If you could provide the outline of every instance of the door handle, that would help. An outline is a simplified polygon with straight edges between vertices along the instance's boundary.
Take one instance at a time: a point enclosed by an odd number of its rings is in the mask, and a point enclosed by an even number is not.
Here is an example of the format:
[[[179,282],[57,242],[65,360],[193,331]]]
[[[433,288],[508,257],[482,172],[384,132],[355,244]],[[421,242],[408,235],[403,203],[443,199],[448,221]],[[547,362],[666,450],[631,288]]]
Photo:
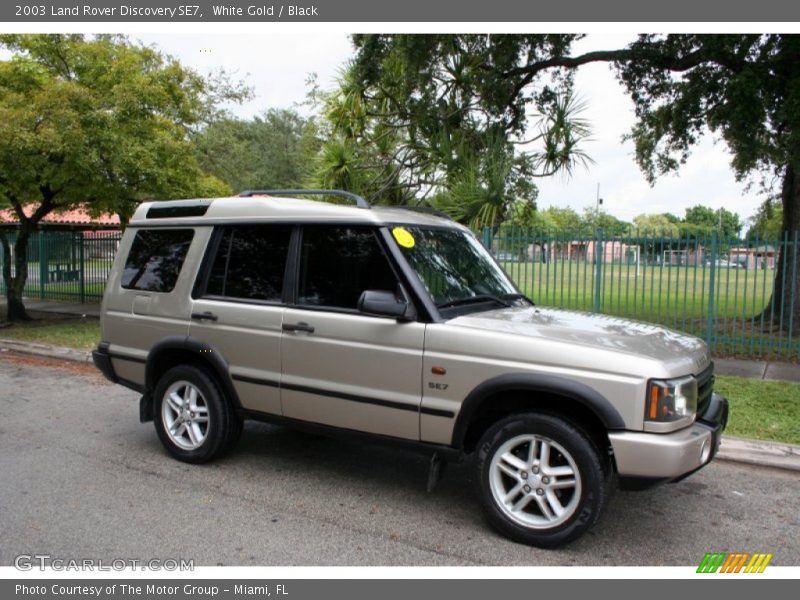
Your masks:
[[[305,322],[300,322],[295,324],[291,324],[283,323],[281,328],[285,331],[294,332],[301,331],[309,333],[314,333],[315,329],[314,327]]]
[[[209,311],[207,311],[202,313],[191,313],[191,318],[195,320],[204,320],[217,321],[219,316]]]

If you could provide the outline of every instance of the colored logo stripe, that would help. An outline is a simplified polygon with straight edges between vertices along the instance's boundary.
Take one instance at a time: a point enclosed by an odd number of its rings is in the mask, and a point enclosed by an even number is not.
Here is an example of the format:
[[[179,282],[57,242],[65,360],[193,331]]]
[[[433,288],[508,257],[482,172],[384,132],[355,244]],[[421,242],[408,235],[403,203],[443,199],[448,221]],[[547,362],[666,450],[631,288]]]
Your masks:
[[[754,554],[744,571],[746,573],[763,573],[767,566],[773,556],[772,552],[768,554],[758,553],[760,554]]]
[[[706,553],[697,569],[696,573],[715,573],[718,571],[721,573],[763,573],[773,556],[773,553],[755,553],[751,555],[750,553]]]
[[[697,570],[698,573],[715,573],[723,562],[726,556],[726,553],[706,553]]]
[[[722,573],[738,573],[742,568],[744,564],[750,556],[749,553],[733,553],[729,554],[720,571]]]

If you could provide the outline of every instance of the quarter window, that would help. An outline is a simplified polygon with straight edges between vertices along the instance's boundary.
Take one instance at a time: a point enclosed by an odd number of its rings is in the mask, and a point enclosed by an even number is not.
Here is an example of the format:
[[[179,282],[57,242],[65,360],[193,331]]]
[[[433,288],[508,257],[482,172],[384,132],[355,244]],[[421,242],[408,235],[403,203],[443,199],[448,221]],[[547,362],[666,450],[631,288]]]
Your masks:
[[[206,291],[207,295],[241,299],[277,302],[281,300],[285,267],[292,230],[292,226],[282,225],[254,225],[248,226],[225,227],[212,266]]]
[[[298,298],[299,304],[350,309],[356,309],[359,296],[366,290],[381,290],[396,291],[397,280],[373,229],[354,227],[309,226],[304,228],[300,267]]]
[[[194,233],[192,229],[160,229],[156,230],[141,230],[137,231],[124,267],[121,282],[122,288],[156,292],[171,292],[175,285],[193,237]]]

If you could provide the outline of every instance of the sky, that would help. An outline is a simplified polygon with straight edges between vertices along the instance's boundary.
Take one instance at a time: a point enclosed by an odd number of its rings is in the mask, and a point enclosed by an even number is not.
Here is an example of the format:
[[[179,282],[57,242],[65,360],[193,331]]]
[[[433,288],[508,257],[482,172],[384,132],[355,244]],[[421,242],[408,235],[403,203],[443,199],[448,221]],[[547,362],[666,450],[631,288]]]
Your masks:
[[[589,104],[584,116],[592,123],[593,135],[584,148],[595,162],[585,169],[579,167],[569,180],[559,176],[536,180],[540,190],[538,207],[571,207],[580,212],[587,206],[595,206],[598,186],[604,209],[616,217],[630,222],[637,214],[670,212],[683,217],[686,208],[700,204],[716,209],[723,207],[737,213],[745,220],[754,214],[763,199],[756,191],[745,192],[746,183],[736,181],[730,166],[730,157],[724,144],[706,136],[677,175],[662,176],[651,188],[635,163],[633,144],[621,140],[634,123],[633,105],[608,65],[600,63],[580,67],[575,78],[577,94]],[[302,102],[308,89],[307,80],[310,73],[316,73],[322,89],[329,89],[335,85],[336,76],[353,52],[348,36],[343,33],[258,33],[235,34],[179,33],[153,35],[131,34],[132,38],[157,47],[204,74],[222,67],[252,87],[253,99],[240,106],[229,107],[238,117],[249,118],[270,108],[286,108]],[[633,37],[629,35],[592,34],[575,46],[575,52],[624,46]]]

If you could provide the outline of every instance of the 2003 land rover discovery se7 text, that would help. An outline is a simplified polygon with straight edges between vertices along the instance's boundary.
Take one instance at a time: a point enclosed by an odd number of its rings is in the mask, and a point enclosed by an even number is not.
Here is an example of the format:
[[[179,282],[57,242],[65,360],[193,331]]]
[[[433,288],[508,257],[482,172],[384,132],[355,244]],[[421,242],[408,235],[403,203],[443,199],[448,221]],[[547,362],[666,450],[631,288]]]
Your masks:
[[[342,191],[286,191],[245,192],[242,197],[145,203],[139,206],[123,236],[102,303],[102,339],[93,360],[108,379],[141,392],[140,419],[154,422],[159,438],[173,457],[191,463],[207,462],[235,445],[246,418],[405,443],[431,453],[431,486],[443,461],[471,458],[477,495],[491,525],[512,539],[549,548],[577,538],[597,521],[613,484],[635,487],[679,479],[706,465],[714,456],[727,420],[728,401],[713,392],[713,366],[703,341],[656,326],[609,317],[538,307],[520,292],[469,230],[441,216],[405,209],[371,207],[361,198]],[[355,207],[314,200],[317,193],[355,200]]]

